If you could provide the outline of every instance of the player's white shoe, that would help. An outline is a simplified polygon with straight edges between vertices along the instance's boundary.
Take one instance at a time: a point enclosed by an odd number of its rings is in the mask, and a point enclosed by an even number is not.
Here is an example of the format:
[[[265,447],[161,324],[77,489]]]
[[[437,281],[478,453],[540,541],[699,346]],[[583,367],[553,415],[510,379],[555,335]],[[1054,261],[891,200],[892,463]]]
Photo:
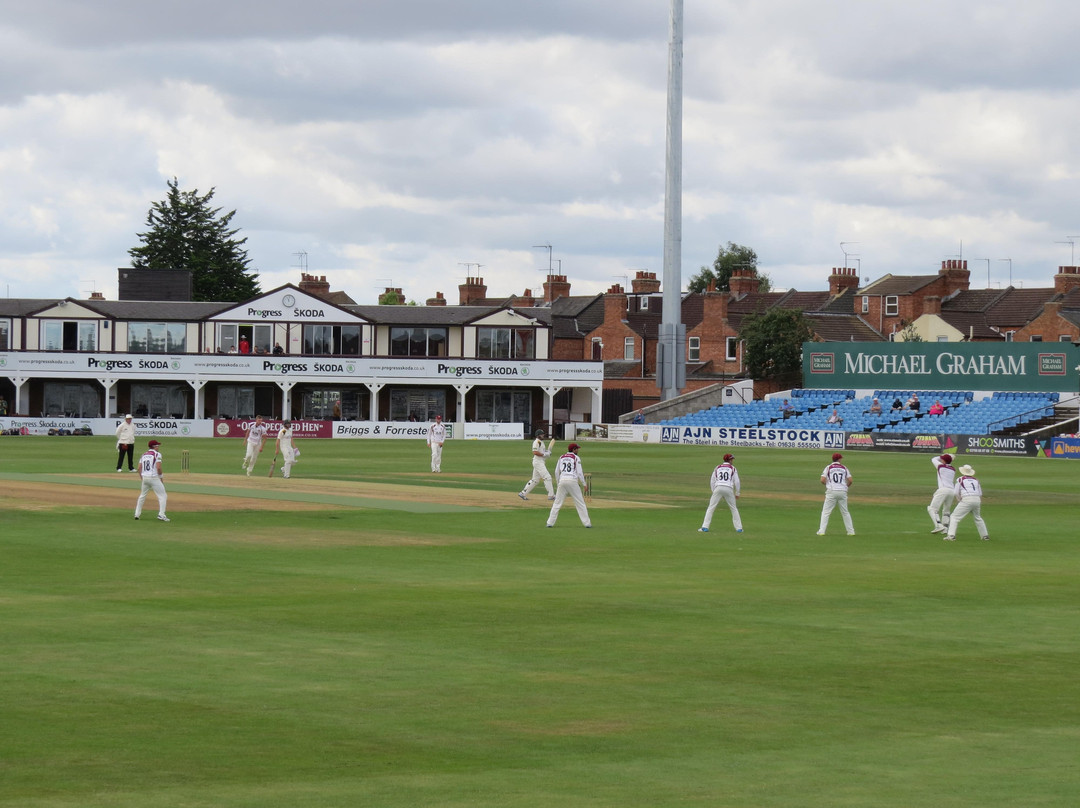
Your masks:
[[[931,534],[935,534],[940,533],[945,531],[945,526],[940,524],[930,531]]]
[[[709,528],[703,527],[702,527],[698,529],[698,532],[707,533],[709,532]]]
[[[824,531],[819,531],[815,534],[818,536],[823,536],[825,535]]]
[[[170,520],[167,516],[159,515],[158,514],[157,519],[160,521],[167,522],[171,521]]]
[[[518,495],[518,497],[524,501],[527,501],[527,497],[524,493],[520,492],[516,495]]]

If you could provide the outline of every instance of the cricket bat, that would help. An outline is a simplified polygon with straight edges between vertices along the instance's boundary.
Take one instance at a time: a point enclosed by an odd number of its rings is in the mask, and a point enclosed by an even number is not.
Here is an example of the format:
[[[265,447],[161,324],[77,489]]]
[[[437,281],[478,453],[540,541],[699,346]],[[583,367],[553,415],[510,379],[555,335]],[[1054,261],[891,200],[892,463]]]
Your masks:
[[[272,477],[274,472],[278,455],[276,452],[272,460],[269,472],[267,477]]]
[[[547,451],[550,452],[555,442],[555,438],[552,438],[549,442],[549,443],[547,447]]]

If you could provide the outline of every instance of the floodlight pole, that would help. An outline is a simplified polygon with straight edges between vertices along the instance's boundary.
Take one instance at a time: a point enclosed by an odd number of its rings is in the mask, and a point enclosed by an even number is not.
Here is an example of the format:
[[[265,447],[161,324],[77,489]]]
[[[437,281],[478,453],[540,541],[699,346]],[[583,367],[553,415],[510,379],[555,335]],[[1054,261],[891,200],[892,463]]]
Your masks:
[[[677,397],[685,385],[685,326],[681,321],[681,204],[682,182],[682,74],[683,52],[683,0],[671,0],[670,13],[666,141],[663,288],[662,318],[658,337],[656,375],[662,401]]]

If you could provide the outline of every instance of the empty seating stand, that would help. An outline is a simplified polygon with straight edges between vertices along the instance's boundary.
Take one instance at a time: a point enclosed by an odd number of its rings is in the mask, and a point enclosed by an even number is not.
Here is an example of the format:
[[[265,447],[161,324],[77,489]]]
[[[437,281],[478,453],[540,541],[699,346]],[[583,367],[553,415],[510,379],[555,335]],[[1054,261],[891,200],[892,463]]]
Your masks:
[[[923,432],[965,434],[988,434],[1052,416],[1058,393],[995,393],[990,398],[975,400],[973,391],[877,390],[873,395],[856,398],[854,390],[824,390],[794,389],[788,398],[794,412],[786,417],[782,410],[782,398],[714,407],[660,422],[664,425],[742,428],[781,424],[792,427],[867,432]],[[917,393],[921,406],[918,412],[907,410],[891,411],[891,405],[897,397],[905,404],[912,394]],[[928,411],[937,400],[946,408],[943,415],[930,415]],[[883,408],[880,415],[868,412],[875,397]],[[840,425],[828,424],[834,409],[843,421]]]

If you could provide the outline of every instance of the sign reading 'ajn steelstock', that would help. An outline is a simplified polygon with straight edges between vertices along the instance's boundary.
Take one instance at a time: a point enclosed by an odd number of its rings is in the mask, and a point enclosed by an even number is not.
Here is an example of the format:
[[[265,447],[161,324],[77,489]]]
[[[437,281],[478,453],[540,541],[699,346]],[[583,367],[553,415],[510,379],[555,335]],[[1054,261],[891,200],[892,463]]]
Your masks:
[[[837,388],[923,390],[928,389],[1051,392],[1076,390],[1078,379],[1076,367],[1080,359],[1080,350],[1071,343],[805,343],[803,347],[804,385],[809,388]]]

